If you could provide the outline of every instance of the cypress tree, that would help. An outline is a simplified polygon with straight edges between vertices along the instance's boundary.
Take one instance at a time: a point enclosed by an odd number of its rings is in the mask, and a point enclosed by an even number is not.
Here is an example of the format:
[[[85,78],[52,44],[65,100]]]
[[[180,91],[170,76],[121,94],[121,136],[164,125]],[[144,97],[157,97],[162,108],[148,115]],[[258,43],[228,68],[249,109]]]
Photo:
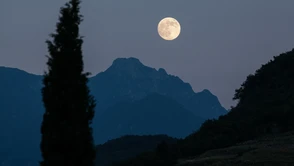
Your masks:
[[[79,33],[79,26],[82,20],[82,15],[79,14],[80,10],[80,0],[71,0],[60,9],[59,21],[56,26],[56,32],[50,35],[52,39],[46,41],[48,48],[48,70],[45,74],[43,80],[44,87],[42,89],[42,94],[45,111],[41,128],[42,139],[41,142],[41,150],[43,159],[40,163],[41,166],[93,166],[95,158],[95,148],[92,133],[91,123],[94,116],[95,101],[89,90],[87,85],[89,73],[83,73],[83,63],[82,48],[83,40]]]

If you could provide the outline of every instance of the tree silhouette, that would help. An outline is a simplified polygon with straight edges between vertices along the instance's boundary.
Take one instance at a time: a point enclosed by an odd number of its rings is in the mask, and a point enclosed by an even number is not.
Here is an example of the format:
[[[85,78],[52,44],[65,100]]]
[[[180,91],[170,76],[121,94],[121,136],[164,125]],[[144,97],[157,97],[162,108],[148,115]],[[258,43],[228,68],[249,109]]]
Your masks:
[[[89,94],[89,90],[87,85],[89,73],[83,73],[83,59],[81,47],[83,42],[82,38],[79,34],[79,25],[82,21],[82,17],[79,13],[80,7],[80,0],[72,0],[60,9],[60,14],[59,21],[56,26],[56,33],[49,35],[54,39],[51,41],[47,40],[48,50],[49,54],[47,63],[49,72],[45,72],[43,80],[44,86],[42,90],[43,100],[45,111],[41,128],[42,139],[41,142],[41,150],[43,159],[40,163],[41,166],[94,166],[95,150],[92,134],[91,122],[94,116],[95,101],[93,97]]]
[[[166,156],[168,153],[168,146],[166,142],[165,141],[161,141],[163,142],[159,143],[156,149],[157,154],[162,157],[166,157]]]

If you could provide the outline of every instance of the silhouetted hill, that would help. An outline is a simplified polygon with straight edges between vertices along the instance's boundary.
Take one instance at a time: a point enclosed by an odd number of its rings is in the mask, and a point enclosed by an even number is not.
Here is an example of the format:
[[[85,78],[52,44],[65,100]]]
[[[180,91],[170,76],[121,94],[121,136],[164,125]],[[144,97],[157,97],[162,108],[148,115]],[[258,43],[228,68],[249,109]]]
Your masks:
[[[294,115],[294,79],[293,75],[294,71],[294,50],[284,53],[283,53],[271,60],[256,71],[254,75],[249,75],[246,80],[236,92],[234,98],[234,99],[238,100],[238,104],[227,115],[219,117],[219,120],[207,120],[198,131],[186,138],[185,144],[187,155],[197,154],[206,150],[217,148],[221,148],[232,145],[237,142],[249,140],[273,132],[284,132],[294,129],[294,123],[293,119]],[[192,149],[198,147],[198,152]],[[203,137],[206,138],[204,142]]]
[[[275,57],[266,64],[261,66],[255,73],[248,76],[246,80],[236,92],[234,98],[238,103],[228,114],[221,116],[216,120],[206,120],[197,132],[195,132],[177,143],[177,146],[170,149],[164,155],[168,157],[163,157],[154,152],[146,153],[117,165],[122,166],[169,166],[174,165],[177,159],[190,158],[194,158],[198,161],[201,160],[201,162],[189,164],[192,165],[203,164],[210,165],[206,162],[212,162],[216,160],[212,160],[203,161],[204,152],[216,149],[224,148],[236,145],[238,143],[250,140],[255,140],[268,134],[275,135],[289,131],[294,131],[294,78],[294,50],[279,55]],[[260,163],[259,161],[264,159],[263,157],[268,159],[277,156],[280,160],[287,159],[287,161],[282,161],[286,164],[294,160],[289,160],[293,155],[292,147],[288,147],[288,152],[281,149],[273,149],[269,148],[265,150],[258,150],[253,153],[249,153],[240,154],[242,159],[247,159],[258,162],[254,165],[262,164],[260,165],[269,164],[268,160]],[[249,161],[248,163],[223,163],[225,165],[253,164]],[[280,142],[281,144],[290,145],[285,142]],[[273,165],[277,165],[277,160],[275,160]],[[223,151],[221,155],[226,155]],[[222,164],[217,162],[215,165]],[[252,155],[255,153],[257,156]]]
[[[183,159],[179,160],[177,166],[239,166],[262,166],[290,166],[294,165],[294,132],[290,132],[286,133],[273,136],[272,135],[266,136],[256,139],[244,142],[238,144],[230,147],[219,149],[211,150],[204,153],[198,156],[188,159]]]
[[[96,161],[96,165],[99,166],[107,166],[111,165],[111,163],[120,161],[128,159],[134,157],[139,154],[146,151],[150,151],[154,150],[157,146],[157,145],[163,141],[164,141],[169,144],[173,144],[176,143],[177,139],[169,137],[170,136],[164,135],[148,135],[142,136],[129,135],[108,141],[106,143],[97,146]]]
[[[166,134],[173,137],[182,138],[186,136],[196,130],[205,121],[202,119],[197,117],[192,113],[179,104],[174,100],[162,95],[156,94],[158,93],[153,93],[139,100],[131,102],[122,102],[118,103],[113,106],[109,107],[102,115],[97,118],[96,129],[98,137],[99,142],[119,137],[125,135],[130,134],[135,135],[158,134]]]

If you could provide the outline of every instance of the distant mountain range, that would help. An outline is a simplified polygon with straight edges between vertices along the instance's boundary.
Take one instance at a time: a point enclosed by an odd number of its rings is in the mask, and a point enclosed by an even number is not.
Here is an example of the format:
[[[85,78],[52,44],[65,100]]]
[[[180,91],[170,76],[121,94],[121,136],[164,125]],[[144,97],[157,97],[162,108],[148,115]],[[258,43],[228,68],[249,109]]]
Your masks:
[[[143,65],[137,58],[118,58],[113,63],[106,71],[102,72],[91,78],[89,84],[91,92],[97,100],[96,114],[93,123],[95,143],[100,144],[118,137],[129,134],[166,134],[175,137],[181,138],[198,129],[200,125],[205,119],[215,118],[228,112],[220,104],[217,98],[207,90],[197,93],[194,92],[189,84],[184,82],[178,77],[167,74],[163,68],[158,70]],[[36,160],[40,158],[39,145],[41,136],[40,133],[40,125],[44,111],[41,94],[42,82],[42,76],[27,73],[18,69],[4,67],[0,67],[0,124],[2,135],[0,138],[0,162],[11,158],[20,160],[24,159]]]

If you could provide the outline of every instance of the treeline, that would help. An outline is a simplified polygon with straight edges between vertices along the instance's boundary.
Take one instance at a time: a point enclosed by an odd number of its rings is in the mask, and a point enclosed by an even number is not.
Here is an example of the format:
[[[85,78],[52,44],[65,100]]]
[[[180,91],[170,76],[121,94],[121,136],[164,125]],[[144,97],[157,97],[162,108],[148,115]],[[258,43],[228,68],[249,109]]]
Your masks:
[[[142,154],[133,159],[115,164],[115,166],[168,166],[173,165],[181,158],[187,158],[198,155],[208,150],[227,147],[240,142],[256,138],[264,135],[280,133],[292,130],[294,129],[294,109],[294,48],[293,50],[279,55],[275,57],[266,64],[261,66],[255,73],[248,76],[246,80],[236,92],[233,99],[238,100],[238,104],[234,107],[231,110],[228,114],[213,120],[207,120],[197,132],[193,133],[184,139],[177,142],[176,146],[168,146],[167,144],[159,145],[156,151]]]
[[[99,166],[108,166],[115,162],[116,162],[132,158],[143,152],[152,151],[156,149],[157,145],[163,141],[167,143],[168,144],[174,144],[178,141],[176,140],[178,139],[170,137],[166,135],[144,135],[140,136],[136,135],[127,135],[122,137],[108,141],[105,143],[97,146],[96,149],[96,165]]]

